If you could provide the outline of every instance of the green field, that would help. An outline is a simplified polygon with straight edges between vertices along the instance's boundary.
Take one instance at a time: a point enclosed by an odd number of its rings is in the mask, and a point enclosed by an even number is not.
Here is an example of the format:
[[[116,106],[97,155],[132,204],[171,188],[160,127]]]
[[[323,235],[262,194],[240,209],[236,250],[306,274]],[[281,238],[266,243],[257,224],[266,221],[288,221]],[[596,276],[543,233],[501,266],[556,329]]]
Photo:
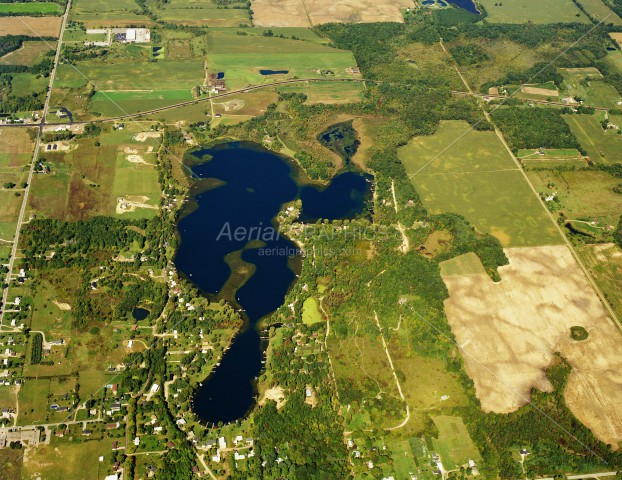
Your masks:
[[[87,28],[104,27],[120,27],[134,25],[148,25],[152,23],[146,16],[135,13],[138,9],[136,3],[132,0],[75,0],[72,4],[70,15],[71,20],[84,23]]]
[[[36,449],[32,453],[24,463],[22,470],[23,478],[37,477],[52,480],[78,479],[103,480],[105,476],[111,473],[112,455],[111,445],[114,439],[78,441],[74,443],[57,443],[56,439],[52,439],[52,445],[43,445]],[[104,462],[99,462],[99,456],[104,456]]]
[[[37,14],[52,15],[62,14],[61,9],[59,5],[55,3],[43,2],[28,2],[26,3],[0,3],[0,15],[9,13],[12,14],[22,14],[27,15],[35,13]]]
[[[23,41],[22,47],[0,58],[0,65],[19,65],[32,66],[42,60],[45,53],[52,51],[56,46],[47,41]]]
[[[556,191],[559,198],[560,208],[565,212],[567,219],[586,220],[592,221],[596,220],[601,228],[606,224],[616,226],[622,211],[622,195],[614,192],[612,188],[620,184],[622,180],[602,171],[548,171],[529,171],[528,175],[537,191],[549,194]]]
[[[482,459],[467,431],[462,418],[450,416],[437,416],[431,418],[439,431],[439,437],[433,441],[435,447],[442,460],[444,467],[449,470],[465,465],[471,459],[477,463]]]
[[[20,389],[18,399],[19,399],[20,411],[18,421],[18,425],[26,425],[45,420],[49,410],[47,397],[49,392],[50,384],[50,379],[29,379],[24,382]]]
[[[410,143],[399,150],[398,155],[425,205],[433,213],[452,212],[462,214],[479,230],[497,236],[504,246],[534,246],[560,243],[561,239],[553,223],[499,139],[494,132],[475,132],[465,121],[443,121],[435,135],[414,138]]]
[[[13,94],[19,96],[25,96],[34,93],[40,93],[47,90],[49,79],[44,77],[37,78],[35,75],[28,73],[12,73],[13,79],[11,85]]]
[[[618,314],[618,318],[622,318],[622,249],[614,244],[603,244],[599,245],[587,245],[581,246],[576,249],[579,255],[585,263],[614,310]]]
[[[600,22],[602,21],[605,24],[622,25],[622,19],[605,4],[603,0],[578,0],[583,8],[595,21]]]
[[[525,23],[530,22],[539,24],[554,23],[570,23],[574,22],[587,23],[591,23],[588,17],[570,0],[549,0],[545,3],[537,0],[514,0],[507,2],[499,2],[495,0],[479,0],[486,10],[488,14],[487,21],[494,23]]]
[[[596,116],[588,115],[563,115],[564,120],[567,122],[571,130],[579,141],[582,147],[586,150],[587,154],[591,161],[599,163],[614,163],[622,161],[622,136],[611,132],[605,132],[602,128]]]
[[[469,253],[461,255],[440,263],[440,269],[442,277],[474,275],[487,275],[486,271],[477,255],[470,251]]]
[[[218,27],[238,27],[241,25],[250,26],[251,23],[248,9],[243,1],[230,3],[229,8],[221,8],[214,2],[210,0],[174,0],[166,3],[161,2],[149,1],[148,4],[157,14],[159,18],[168,22],[183,25]]]
[[[89,104],[89,111],[100,114],[105,117],[119,116],[125,114],[129,114],[152,109],[186,101],[194,99],[190,90],[162,90],[157,92],[149,91],[138,91],[98,92],[94,95]]]
[[[357,66],[356,62],[351,52],[331,48],[315,42],[285,39],[274,37],[240,36],[219,31],[208,34],[207,53],[208,66],[211,70],[225,73],[225,80],[229,88],[238,88],[254,84],[269,83],[294,77],[302,78],[335,77],[352,77],[345,69]],[[269,75],[260,75],[259,69],[280,71],[287,70],[287,74]],[[323,74],[322,71],[330,71],[330,74]]]
[[[621,99],[620,95],[614,87],[604,82],[601,73],[595,68],[580,68],[558,69],[564,78],[564,94],[568,96],[577,96],[581,98],[586,105],[590,106],[612,108],[619,108]]]
[[[279,92],[290,93],[294,92],[299,93],[304,93],[307,97],[307,104],[314,104],[320,103],[329,104],[353,103],[363,100],[364,84],[361,82],[346,82],[336,81],[334,82],[312,82],[300,85],[287,85],[278,88]]]
[[[578,150],[574,149],[545,149],[541,150],[533,149],[519,149],[517,156],[525,168],[548,168],[550,169],[558,167],[582,167],[586,166],[586,162]]]

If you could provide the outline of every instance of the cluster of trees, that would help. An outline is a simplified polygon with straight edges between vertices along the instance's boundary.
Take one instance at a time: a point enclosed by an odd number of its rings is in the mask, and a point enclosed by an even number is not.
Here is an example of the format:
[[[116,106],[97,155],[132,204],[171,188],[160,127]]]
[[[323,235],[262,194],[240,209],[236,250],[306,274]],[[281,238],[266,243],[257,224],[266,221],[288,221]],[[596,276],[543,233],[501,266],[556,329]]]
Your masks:
[[[460,44],[449,47],[449,51],[453,57],[460,66],[465,66],[477,64],[487,60],[490,58],[483,48],[475,44]]]
[[[520,149],[547,148],[576,148],[584,154],[583,149],[563,118],[560,110],[547,108],[508,107],[510,108],[498,108],[492,112],[492,118],[502,131],[511,148],[515,153]]]

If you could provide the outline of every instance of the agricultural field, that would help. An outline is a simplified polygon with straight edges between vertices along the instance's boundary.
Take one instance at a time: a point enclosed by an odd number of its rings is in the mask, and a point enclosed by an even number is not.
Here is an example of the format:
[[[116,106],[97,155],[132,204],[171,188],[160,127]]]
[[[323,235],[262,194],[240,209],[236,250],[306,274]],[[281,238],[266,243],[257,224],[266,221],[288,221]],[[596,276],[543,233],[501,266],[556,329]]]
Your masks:
[[[77,70],[67,65],[61,65],[58,70],[52,99],[53,103],[64,106],[73,112],[72,107],[77,106],[79,110],[84,109],[87,100],[86,93],[80,90],[86,88],[87,78],[96,88],[96,92],[88,105],[88,111],[95,115],[113,116],[147,110],[193,99],[192,89],[202,83],[205,75],[202,63],[198,61],[165,61],[154,63],[139,61],[131,64],[106,64],[85,62],[77,65]],[[64,103],[64,98],[75,96],[76,90],[84,95],[82,104]]]
[[[136,13],[138,6],[133,0],[75,0],[72,4],[69,20],[82,23],[88,28],[107,27],[121,27],[134,25],[147,26],[152,24],[151,20],[146,16]]]
[[[605,229],[603,233],[608,232],[607,226],[612,227],[617,225],[622,209],[622,195],[614,192],[613,188],[621,183],[620,179],[602,171],[557,171],[536,170],[528,172],[529,178],[536,189],[543,195],[557,194],[556,209],[563,211],[568,219],[592,223],[595,229]]]
[[[584,149],[592,162],[612,164],[622,161],[622,136],[612,131],[604,131],[596,115],[563,115],[564,119]]]
[[[327,0],[252,0],[253,22],[256,26],[269,27],[307,27],[327,23],[341,23],[394,22],[403,22],[403,10],[414,7],[411,1],[405,0],[390,1],[384,0],[377,1],[371,0],[344,0],[336,4]]]
[[[622,249],[614,244],[598,244],[594,245],[587,245],[581,246],[576,249],[579,255],[596,281],[619,318],[622,318]]]
[[[597,22],[602,22],[605,24],[612,24],[618,26],[622,25],[622,19],[608,7],[604,0],[579,0],[580,4],[587,13]]]
[[[551,392],[552,386],[546,376],[545,370],[558,350],[573,366],[564,395],[566,403],[575,416],[592,430],[596,436],[606,443],[615,442],[622,433],[622,401],[616,394],[622,387],[618,372],[622,365],[616,348],[621,334],[607,313],[567,246],[504,249],[510,264],[498,268],[502,280],[495,284],[486,274],[443,276],[450,296],[444,303],[446,314],[464,359],[466,370],[475,383],[476,394],[485,412],[511,412],[529,402],[531,388]],[[588,340],[578,341],[570,339],[571,326],[583,326],[589,333]]]
[[[31,14],[52,15],[58,15],[62,14],[61,8],[59,4],[48,2],[41,2],[31,1],[33,2],[21,3],[0,3],[0,15],[7,14],[20,14],[27,15]]]
[[[224,8],[212,0],[175,0],[166,3],[150,1],[146,4],[155,12],[159,19],[172,23],[182,25],[220,27],[232,27],[251,26],[250,13],[245,1],[233,1]]]
[[[363,82],[344,82],[337,81],[333,82],[311,82],[301,85],[287,85],[278,88],[279,92],[288,93],[304,93],[307,97],[307,104],[341,104],[358,102],[362,99],[365,88]]]
[[[208,33],[207,62],[209,70],[215,72],[224,72],[224,78],[229,89],[241,88],[247,86],[289,79],[294,77],[303,78],[354,78],[346,69],[356,67],[356,62],[351,52],[332,48],[313,42],[278,38],[240,35],[220,31]],[[259,71],[265,70],[264,75]]]
[[[472,130],[465,121],[443,121],[435,134],[423,137],[417,137],[397,152],[405,167],[411,181],[421,196],[424,204],[432,213],[452,212],[464,215],[478,230],[495,235],[506,246],[531,246],[561,243],[561,238],[551,220],[499,139],[494,132],[480,132]],[[489,185],[504,185],[504,189],[492,189]]]
[[[51,43],[46,41],[25,41],[21,48],[7,54],[0,58],[0,65],[19,65],[32,66],[40,62],[44,57],[47,52],[53,51],[56,47],[55,43]]]
[[[535,0],[514,0],[510,2],[497,2],[494,0],[479,0],[488,14],[487,21],[494,23],[525,23],[529,22],[538,24],[557,23],[591,23],[588,17],[570,0],[550,0],[545,4]]]
[[[28,169],[34,149],[34,145],[28,130],[24,129],[1,129],[0,134],[0,203],[3,207],[0,211],[0,263],[4,263],[8,258],[17,223],[19,212],[22,202],[23,183],[27,178]],[[7,184],[15,184],[9,189]]]
[[[46,217],[62,219],[84,219],[97,215],[120,215],[126,217],[153,217],[156,213],[160,198],[160,190],[154,165],[157,143],[154,138],[147,138],[143,141],[135,139],[141,126],[133,123],[123,132],[105,132],[97,139],[88,138],[59,143],[61,151],[50,151],[45,144],[41,155],[51,166],[51,173],[38,175],[34,181],[30,199],[30,208]]]
[[[22,35],[34,37],[38,36],[43,37],[58,37],[60,30],[62,17],[31,17],[25,16],[23,17],[0,17],[0,36],[11,35]]]

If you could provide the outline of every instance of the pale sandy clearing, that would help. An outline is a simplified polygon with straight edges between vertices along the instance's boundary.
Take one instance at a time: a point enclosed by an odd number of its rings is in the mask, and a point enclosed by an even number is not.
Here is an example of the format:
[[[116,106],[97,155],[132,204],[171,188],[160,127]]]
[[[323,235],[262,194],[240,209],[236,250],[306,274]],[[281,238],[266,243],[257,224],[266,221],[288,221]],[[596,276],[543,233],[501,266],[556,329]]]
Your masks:
[[[158,138],[161,136],[161,132],[140,132],[133,137],[134,140],[141,142],[145,142],[147,139],[152,138]]]
[[[146,196],[129,196],[127,197],[121,197],[117,199],[116,212],[118,214],[133,212],[138,208],[154,209],[158,209],[158,206],[154,205],[150,205],[145,203],[150,199]]]
[[[504,249],[511,264],[498,268],[502,280],[495,285],[486,274],[443,276],[451,297],[445,301],[446,313],[464,359],[467,372],[473,380],[484,411],[510,412],[529,402],[531,387],[547,391],[553,388],[543,372],[552,361],[554,352],[558,351],[574,366],[565,393],[566,403],[576,417],[591,429],[603,442],[615,444],[622,439],[622,356],[619,352],[620,332],[610,319],[567,247],[563,246]],[[588,329],[589,338],[581,342],[572,341],[569,336],[570,328],[577,325]]]
[[[71,310],[71,306],[67,303],[55,301],[54,299],[53,303],[62,311],[69,311]]]
[[[414,7],[414,2],[410,0],[343,0],[337,2],[326,0],[254,0],[252,4],[253,16],[253,23],[257,26],[307,27],[331,22],[354,23],[377,22],[403,22],[402,9]]]
[[[145,161],[143,157],[140,155],[135,154],[131,154],[126,157],[127,160],[132,163],[136,163],[141,164],[150,165],[149,163]]]
[[[546,96],[555,97],[559,96],[559,92],[556,90],[548,89],[533,87],[526,86],[521,89],[523,93],[535,95],[539,95]]]
[[[279,386],[275,386],[265,391],[262,397],[259,401],[259,405],[265,405],[267,400],[271,400],[275,401],[278,409],[280,409],[285,403],[285,398],[284,389]]]
[[[125,147],[124,149],[124,153],[129,154],[137,154],[138,152],[138,150],[130,147]]]

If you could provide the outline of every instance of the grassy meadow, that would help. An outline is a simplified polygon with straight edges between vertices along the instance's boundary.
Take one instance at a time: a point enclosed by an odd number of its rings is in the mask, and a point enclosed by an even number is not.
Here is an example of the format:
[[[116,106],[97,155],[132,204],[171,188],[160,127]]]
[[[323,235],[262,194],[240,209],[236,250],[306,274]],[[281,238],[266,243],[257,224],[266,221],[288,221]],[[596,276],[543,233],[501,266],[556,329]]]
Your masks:
[[[584,262],[619,318],[622,318],[622,249],[614,244],[597,244],[581,246],[576,249],[579,255]]]
[[[622,25],[622,19],[615,13],[611,10],[604,0],[579,0],[579,3],[583,8],[595,21],[600,22],[602,21],[605,24],[612,24],[618,26]]]
[[[494,132],[475,132],[465,121],[444,121],[434,135],[414,138],[408,145],[401,148],[398,153],[413,184],[421,196],[424,204],[432,213],[452,212],[464,215],[478,230],[497,236],[504,246],[529,246],[555,244],[562,242],[558,232],[512,159]],[[503,189],[493,187],[503,185]]]
[[[525,23],[529,22],[538,24],[557,23],[591,23],[588,17],[570,0],[550,0],[545,3],[535,0],[515,0],[508,2],[498,2],[494,0],[479,0],[486,10],[488,14],[487,21],[494,23]]]
[[[47,41],[25,41],[19,49],[7,54],[0,58],[0,65],[19,65],[32,66],[34,65],[43,59],[44,54],[54,49],[56,45]],[[24,4],[15,4],[19,6]]]
[[[597,163],[616,163],[622,161],[622,136],[612,132],[605,132],[601,126],[598,119],[595,115],[564,115],[563,117],[573,133],[577,138],[591,160]]]
[[[62,13],[61,8],[58,4],[49,2],[35,2],[17,3],[0,3],[0,15],[5,14],[18,14],[29,15],[33,14],[50,15],[59,15]]]
[[[231,2],[228,8],[222,8],[215,2],[211,0],[175,0],[165,3],[158,2],[151,0],[147,3],[156,13],[161,20],[180,25],[219,27],[228,27],[251,26],[249,10],[243,1]]]

